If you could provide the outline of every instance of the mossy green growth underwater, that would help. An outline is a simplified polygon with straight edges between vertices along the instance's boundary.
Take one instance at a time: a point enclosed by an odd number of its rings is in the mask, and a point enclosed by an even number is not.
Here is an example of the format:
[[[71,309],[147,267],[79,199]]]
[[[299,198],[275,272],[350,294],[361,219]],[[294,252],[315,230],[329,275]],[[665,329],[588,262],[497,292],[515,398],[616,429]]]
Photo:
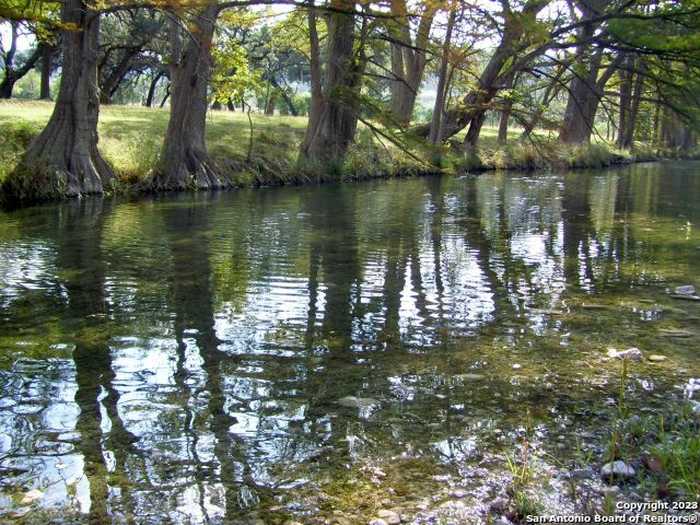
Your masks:
[[[489,522],[502,516],[517,523],[533,512],[606,512],[618,502],[648,499],[691,500],[698,495],[698,455],[695,379],[700,377],[700,304],[693,293],[674,293],[678,286],[700,287],[700,163],[643,164],[616,170],[526,176],[509,173],[218,193],[179,195],[140,200],[92,199],[20,210],[0,216],[0,516],[16,522],[172,523],[363,523],[396,513],[415,523]],[[600,470],[610,461],[622,461],[635,472],[624,479],[602,480]],[[615,356],[632,346],[642,353],[624,361]]]

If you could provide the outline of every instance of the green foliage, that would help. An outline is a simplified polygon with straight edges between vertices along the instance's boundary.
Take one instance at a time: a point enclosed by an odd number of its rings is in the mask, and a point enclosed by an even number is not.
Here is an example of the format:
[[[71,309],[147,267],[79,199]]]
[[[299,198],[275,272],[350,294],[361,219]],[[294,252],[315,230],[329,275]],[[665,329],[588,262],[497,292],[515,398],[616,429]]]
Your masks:
[[[215,101],[226,103],[230,100],[240,104],[246,101],[247,97],[254,96],[262,91],[263,84],[260,72],[252,70],[248,52],[237,37],[235,31],[249,28],[254,24],[255,20],[251,13],[239,10],[232,10],[224,13],[220,21],[224,28],[231,31],[226,32],[218,39],[216,47],[212,51],[215,66],[211,81]]]
[[[212,77],[212,85],[215,100],[226,104],[230,99],[239,103],[245,101],[247,97],[255,94],[264,89],[260,73],[251,69],[245,49],[232,40],[228,40],[213,51],[216,67]]]

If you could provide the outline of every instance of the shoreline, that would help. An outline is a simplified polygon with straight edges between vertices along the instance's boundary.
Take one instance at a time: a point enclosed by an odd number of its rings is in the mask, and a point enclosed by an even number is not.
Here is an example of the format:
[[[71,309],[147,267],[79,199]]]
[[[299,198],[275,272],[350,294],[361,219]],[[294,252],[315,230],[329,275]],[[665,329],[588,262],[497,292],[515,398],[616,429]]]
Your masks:
[[[323,170],[311,165],[308,170],[297,161],[299,145],[307,126],[304,118],[257,117],[251,150],[244,151],[251,138],[241,114],[215,111],[211,112],[207,138],[211,159],[218,168],[221,183],[215,187],[153,188],[150,183],[154,166],[157,164],[168,114],[160,110],[123,106],[108,106],[102,111],[99,149],[115,171],[114,183],[103,192],[83,195],[122,196],[134,197],[192,191],[198,192],[355,182],[441,175],[452,176],[474,175],[494,171],[509,171],[532,174],[577,170],[599,170],[641,163],[678,160],[689,161],[700,159],[699,152],[665,151],[640,142],[633,152],[617,150],[605,142],[575,146],[562,144],[546,136],[533,136],[529,142],[523,142],[515,129],[507,144],[497,145],[491,129],[486,129],[480,145],[474,152],[466,153],[457,145],[446,144],[436,165],[432,165],[426,160],[433,154],[427,150],[404,151],[381,143],[365,129],[358,130],[358,143],[351,147],[343,164]],[[4,135],[0,143],[0,208],[7,211],[43,203],[77,198],[32,187],[40,183],[12,173],[32,141],[43,128],[53,105],[39,102],[13,102],[0,104],[0,127]],[[16,189],[8,195],[10,176]],[[16,198],[17,191],[26,192],[26,198]]]
[[[288,178],[282,177],[258,177],[252,172],[238,172],[254,179],[247,183],[234,180],[235,175],[228,176],[229,183],[211,188],[165,189],[156,189],[144,185],[141,181],[134,183],[124,183],[117,188],[100,193],[95,193],[57,199],[17,202],[10,204],[4,201],[4,196],[0,191],[0,210],[5,213],[32,207],[74,201],[89,197],[115,198],[122,197],[133,199],[190,193],[195,194],[224,192],[240,190],[253,190],[288,187],[307,187],[331,184],[345,184],[424,177],[445,176],[457,177],[502,172],[509,172],[536,176],[556,172],[564,172],[590,170],[606,170],[641,164],[676,161],[683,162],[700,161],[696,156],[682,157],[631,157],[618,156],[603,165],[589,165],[533,167],[522,166],[518,167],[501,168],[490,165],[485,165],[460,171],[407,169],[392,173],[384,172],[379,173],[347,174],[339,178],[332,176],[320,176],[314,179],[302,174]]]

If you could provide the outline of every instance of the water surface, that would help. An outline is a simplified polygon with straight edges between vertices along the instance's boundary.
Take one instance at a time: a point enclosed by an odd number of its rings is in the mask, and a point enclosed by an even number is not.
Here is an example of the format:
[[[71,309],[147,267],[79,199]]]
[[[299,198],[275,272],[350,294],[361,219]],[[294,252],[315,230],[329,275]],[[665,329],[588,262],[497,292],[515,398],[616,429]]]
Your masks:
[[[604,359],[607,347],[633,347],[669,357],[664,363],[636,365],[629,393],[641,410],[652,410],[678,393],[677,387],[699,373],[698,304],[673,299],[666,292],[677,285],[700,283],[700,163],[662,163],[608,171],[529,175],[503,173],[316,187],[179,195],[128,203],[91,199],[0,214],[0,517],[72,512],[100,523],[213,523],[253,518],[281,524],[287,517],[312,521],[354,505],[362,519],[364,499],[385,489],[398,502],[430,493],[438,476],[465,475],[484,462],[486,452],[502,450],[530,419],[537,423],[542,447],[565,455],[579,437],[593,436],[601,424],[595,418],[616,392],[618,368]],[[668,337],[667,329],[692,331],[693,337]]]

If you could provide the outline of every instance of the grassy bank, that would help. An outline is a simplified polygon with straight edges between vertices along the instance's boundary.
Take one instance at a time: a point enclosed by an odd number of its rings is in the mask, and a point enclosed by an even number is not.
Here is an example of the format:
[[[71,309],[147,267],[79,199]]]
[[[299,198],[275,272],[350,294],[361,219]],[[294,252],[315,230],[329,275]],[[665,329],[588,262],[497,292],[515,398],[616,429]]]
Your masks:
[[[306,117],[252,115],[252,146],[250,124],[246,114],[212,110],[209,115],[207,134],[211,154],[235,185],[244,186],[275,185],[316,181],[318,176],[305,173],[297,166],[297,155],[306,125]],[[638,160],[653,160],[659,155],[649,148],[634,153],[617,151],[602,142],[580,147],[566,147],[543,135],[536,135],[532,141],[518,142],[519,130],[511,131],[509,145],[497,145],[495,129],[484,128],[478,152],[466,155],[447,145],[442,153],[442,170],[449,173],[498,169],[596,168]],[[127,187],[146,178],[156,162],[168,121],[168,109],[154,109],[128,106],[104,106],[101,110],[99,127],[101,152],[114,168],[121,182]],[[343,167],[321,176],[326,179],[343,180],[396,176],[439,171],[419,159],[432,157],[435,152],[421,151],[405,153],[368,129],[362,127]],[[38,134],[49,118],[52,110],[52,103],[10,100],[0,103],[0,181],[13,170],[33,136]]]

